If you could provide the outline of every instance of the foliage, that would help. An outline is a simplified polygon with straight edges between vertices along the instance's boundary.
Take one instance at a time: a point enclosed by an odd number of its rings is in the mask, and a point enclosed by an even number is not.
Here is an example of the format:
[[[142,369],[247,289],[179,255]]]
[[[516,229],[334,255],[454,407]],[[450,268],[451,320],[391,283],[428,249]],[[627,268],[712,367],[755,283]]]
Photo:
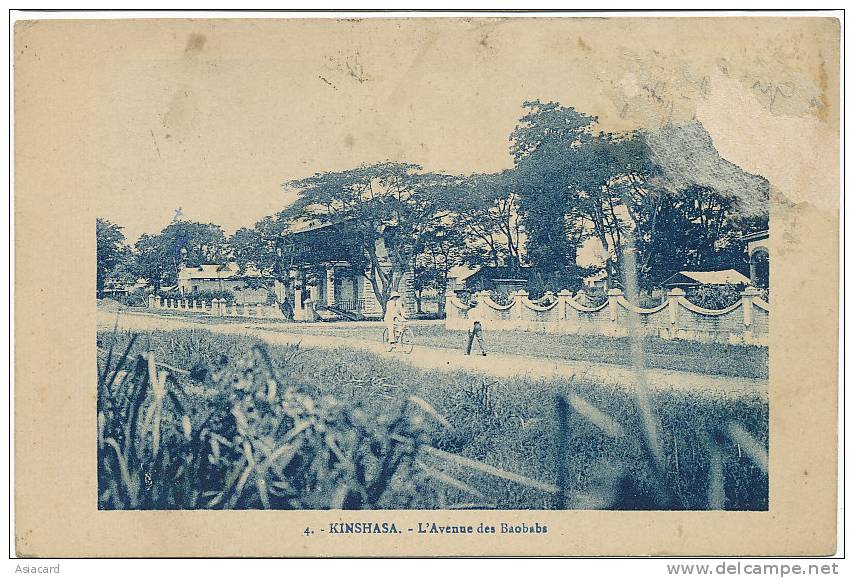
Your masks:
[[[452,192],[457,196],[451,199],[454,210],[454,223],[465,236],[467,240],[467,245],[463,254],[464,260],[471,266],[503,266],[518,269],[522,266],[522,228],[519,212],[519,197],[517,192],[516,175],[514,171],[506,170],[501,172],[489,174],[473,174],[459,179],[458,187]]]
[[[689,290],[686,295],[689,301],[701,307],[708,309],[718,310],[723,309],[735,304],[741,300],[741,293],[744,287],[740,285],[728,284],[723,285],[700,285]]]
[[[490,299],[497,304],[502,306],[509,305],[514,302],[514,297],[508,293],[495,290],[489,290]]]
[[[210,223],[206,224],[184,220],[178,220],[168,224],[158,235],[142,234],[135,244],[134,259],[134,269],[137,275],[146,279],[151,283],[158,294],[162,286],[174,286],[177,282],[177,275],[182,263],[189,267],[197,267],[203,264],[225,264],[229,253],[225,236],[220,226]]]
[[[651,457],[644,419],[633,390],[573,379],[532,380],[524,377],[501,379],[461,372],[422,371],[392,359],[349,349],[305,350],[292,345],[265,349],[253,338],[184,330],[146,333],[135,339],[129,334],[99,333],[102,393],[99,397],[99,507],[104,508],[263,508],[281,508],[378,507],[386,509],[468,507],[522,509],[569,508],[768,509],[767,472],[768,404],[763,394],[739,396],[663,389],[649,398],[656,425],[658,458]],[[159,407],[149,375],[151,364],[163,363],[157,373],[166,379]],[[141,400],[134,395],[141,387],[146,391]],[[161,441],[153,448],[156,428]],[[361,482],[359,464],[367,477]]]
[[[438,317],[444,317],[445,303],[445,295],[447,288],[450,269],[462,262],[462,254],[466,246],[466,240],[459,228],[446,222],[437,221],[425,228],[415,252],[413,272],[413,285],[420,312],[421,296],[425,290],[435,290],[438,296]]]
[[[146,288],[140,287],[133,290],[124,295],[117,296],[118,301],[124,305],[134,307],[142,307],[147,306],[147,300],[150,293]]]
[[[96,221],[96,285],[98,298],[102,297],[105,286],[109,277],[118,270],[122,270],[130,255],[130,250],[125,244],[125,237],[120,226],[99,217]]]
[[[618,274],[622,263],[622,250],[632,234],[630,215],[626,210],[631,194],[637,190],[641,181],[652,171],[644,141],[639,134],[596,133],[597,118],[551,102],[530,101],[523,104],[529,110],[511,136],[518,175],[521,211],[525,228],[529,235],[528,252],[532,264],[547,275],[567,271],[574,279],[567,287],[574,290],[581,282],[576,260],[578,246],[588,236],[594,236],[607,251],[604,266],[610,277]]]
[[[522,219],[528,236],[527,257],[545,279],[557,271],[574,271],[577,247],[588,237],[596,238],[604,254],[604,267],[613,285],[620,285],[625,249],[636,246],[640,254],[640,283],[647,289],[676,271],[693,268],[742,268],[745,263],[741,234],[767,227],[768,182],[720,158],[706,130],[697,122],[681,125],[669,125],[659,130],[618,134],[596,132],[597,119],[569,107],[534,101],[523,104],[528,110],[511,136],[511,151],[515,157]]]
[[[577,273],[581,269],[571,270],[566,268],[561,270],[548,270],[541,267],[534,269],[529,275],[528,293],[530,298],[534,299],[538,299],[548,292],[556,293],[568,287],[573,287],[577,282],[578,277]]]
[[[606,272],[609,287],[624,286],[625,265],[636,263],[639,288],[650,289],[678,270],[747,269],[743,234],[768,228],[768,182],[760,176],[751,175],[720,157],[709,134],[698,121],[668,125],[652,130],[615,133],[601,131],[597,117],[555,102],[524,101],[524,111],[509,139],[514,168],[488,174],[450,175],[426,171],[416,164],[386,161],[284,182],[283,187],[296,192],[298,200],[281,211],[235,233],[227,241],[219,225],[175,220],[159,233],[141,235],[129,260],[119,226],[99,219],[98,289],[101,294],[108,273],[132,280],[142,276],[159,292],[162,286],[174,286],[180,265],[221,264],[234,258],[243,275],[255,269],[263,274],[246,276],[248,287],[265,289],[289,319],[293,317],[293,304],[279,297],[315,281],[319,265],[332,261],[349,263],[352,271],[365,276],[382,308],[407,272],[412,271],[417,295],[427,290],[437,290],[442,309],[449,268],[461,264],[526,270],[532,297],[563,289],[577,290],[590,271]],[[767,261],[759,262],[760,285],[766,285]],[[291,279],[290,270],[304,270],[300,280]]]
[[[737,204],[736,198],[726,197],[709,188],[689,187],[677,195],[664,192],[649,195],[642,200],[636,213],[638,236],[635,242],[639,253],[639,279],[641,286],[647,288],[655,286],[680,270],[707,270],[732,269],[747,270],[748,264],[744,242],[740,239],[746,232],[767,227],[767,218],[740,218],[736,210]]]
[[[408,402],[373,421],[364,410],[326,396],[314,400],[284,382],[265,347],[257,343],[233,360],[222,354],[219,360],[186,371],[158,364],[153,353],[131,354],[135,340],[133,336],[114,366],[112,344],[100,364],[98,424],[99,509],[175,509],[216,508],[241,509],[334,509],[382,508],[397,503],[398,494],[415,495],[405,489],[423,475],[415,468],[415,460],[422,437],[423,410]],[[298,348],[287,348],[284,353],[291,358],[299,354]]]
[[[290,270],[295,264],[294,254],[284,251],[283,235],[287,228],[287,223],[281,218],[268,216],[258,221],[252,229],[242,228],[236,231],[228,241],[233,257],[239,268],[238,275],[244,275],[245,286],[251,289],[266,289],[271,302],[277,304],[287,319],[293,319],[293,305],[285,299],[280,301],[276,284],[282,285],[286,297],[291,287]],[[246,273],[259,273],[249,275]]]

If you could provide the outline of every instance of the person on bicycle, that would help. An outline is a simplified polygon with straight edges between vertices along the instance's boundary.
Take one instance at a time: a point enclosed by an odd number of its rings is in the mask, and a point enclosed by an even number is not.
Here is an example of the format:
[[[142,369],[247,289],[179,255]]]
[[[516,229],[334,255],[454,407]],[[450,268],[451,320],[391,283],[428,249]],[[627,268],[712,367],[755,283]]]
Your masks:
[[[390,294],[387,304],[384,318],[389,338],[389,343],[393,344],[396,343],[405,326],[406,317],[401,298],[401,295],[395,291]]]

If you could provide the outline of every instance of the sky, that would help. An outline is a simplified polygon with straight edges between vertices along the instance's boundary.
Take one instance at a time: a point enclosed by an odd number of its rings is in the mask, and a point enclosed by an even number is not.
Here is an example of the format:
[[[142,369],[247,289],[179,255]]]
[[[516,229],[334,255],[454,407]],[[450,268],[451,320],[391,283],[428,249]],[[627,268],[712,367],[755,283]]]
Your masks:
[[[81,179],[75,184],[96,190],[97,214],[122,226],[131,243],[143,232],[158,233],[180,208],[184,218],[220,224],[228,234],[282,208],[295,198],[281,184],[319,171],[338,170],[382,160],[414,162],[429,170],[459,173],[495,171],[512,166],[508,138],[522,113],[525,99],[553,100],[599,117],[603,130],[629,130],[700,118],[724,157],[766,178],[794,199],[832,171],[824,159],[794,170],[790,160],[808,140],[823,147],[834,133],[838,108],[828,93],[827,59],[833,55],[833,22],[790,19],[673,19],[518,19],[504,20],[263,20],[124,21],[89,23],[61,29],[64,42],[39,45],[39,33],[29,34],[37,58],[63,65],[43,72],[51,87],[46,95],[80,132]]]

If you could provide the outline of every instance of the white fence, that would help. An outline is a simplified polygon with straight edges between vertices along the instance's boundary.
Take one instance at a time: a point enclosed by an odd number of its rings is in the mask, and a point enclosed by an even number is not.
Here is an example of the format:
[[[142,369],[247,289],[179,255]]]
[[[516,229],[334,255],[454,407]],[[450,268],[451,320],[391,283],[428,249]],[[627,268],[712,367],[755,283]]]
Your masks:
[[[719,310],[705,309],[690,302],[681,288],[669,291],[665,302],[654,308],[642,308],[630,303],[619,289],[609,289],[606,303],[589,307],[583,295],[572,296],[570,291],[564,290],[556,294],[546,293],[546,305],[530,300],[526,292],[518,291],[512,294],[512,302],[506,305],[495,303],[487,292],[477,293],[475,314],[482,322],[484,330],[515,330],[573,334],[602,335],[616,337],[627,336],[632,323],[638,332],[667,339],[680,339],[705,342],[741,343],[767,345],[769,328],[769,303],[761,299],[759,290],[749,287],[741,294],[741,300],[727,308]],[[446,302],[446,325],[447,329],[464,330],[469,328],[470,307],[462,302],[453,294],[448,294]]]
[[[148,306],[153,309],[170,310],[209,315],[253,318],[284,319],[284,315],[276,305],[254,304],[240,304],[236,302],[229,303],[224,299],[213,299],[209,301],[204,300],[164,298],[151,295],[148,298]]]

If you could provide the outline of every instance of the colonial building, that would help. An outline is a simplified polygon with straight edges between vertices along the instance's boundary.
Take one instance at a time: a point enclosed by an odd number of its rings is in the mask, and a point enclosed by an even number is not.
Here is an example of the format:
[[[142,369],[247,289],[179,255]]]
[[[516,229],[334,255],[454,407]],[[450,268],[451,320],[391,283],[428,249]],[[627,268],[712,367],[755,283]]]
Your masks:
[[[262,288],[247,288],[247,277],[257,277],[260,273],[249,271],[240,276],[238,263],[231,262],[222,265],[210,264],[204,264],[197,267],[182,267],[178,274],[178,289],[184,295],[189,295],[201,292],[218,292],[229,291],[234,297],[234,301],[241,304],[250,304],[267,303],[269,296],[268,290]]]
[[[289,276],[291,280],[288,298],[293,307],[295,321],[312,321],[320,319],[349,318],[353,319],[382,317],[383,311],[367,272],[354,269],[347,258],[349,248],[342,245],[342,237],[332,224],[307,223],[290,230],[283,236],[283,250],[290,268]],[[416,306],[411,268],[402,275],[399,288],[407,314],[415,314]],[[384,271],[391,271],[392,267],[385,244],[384,236],[380,235],[376,243],[376,254]]]

